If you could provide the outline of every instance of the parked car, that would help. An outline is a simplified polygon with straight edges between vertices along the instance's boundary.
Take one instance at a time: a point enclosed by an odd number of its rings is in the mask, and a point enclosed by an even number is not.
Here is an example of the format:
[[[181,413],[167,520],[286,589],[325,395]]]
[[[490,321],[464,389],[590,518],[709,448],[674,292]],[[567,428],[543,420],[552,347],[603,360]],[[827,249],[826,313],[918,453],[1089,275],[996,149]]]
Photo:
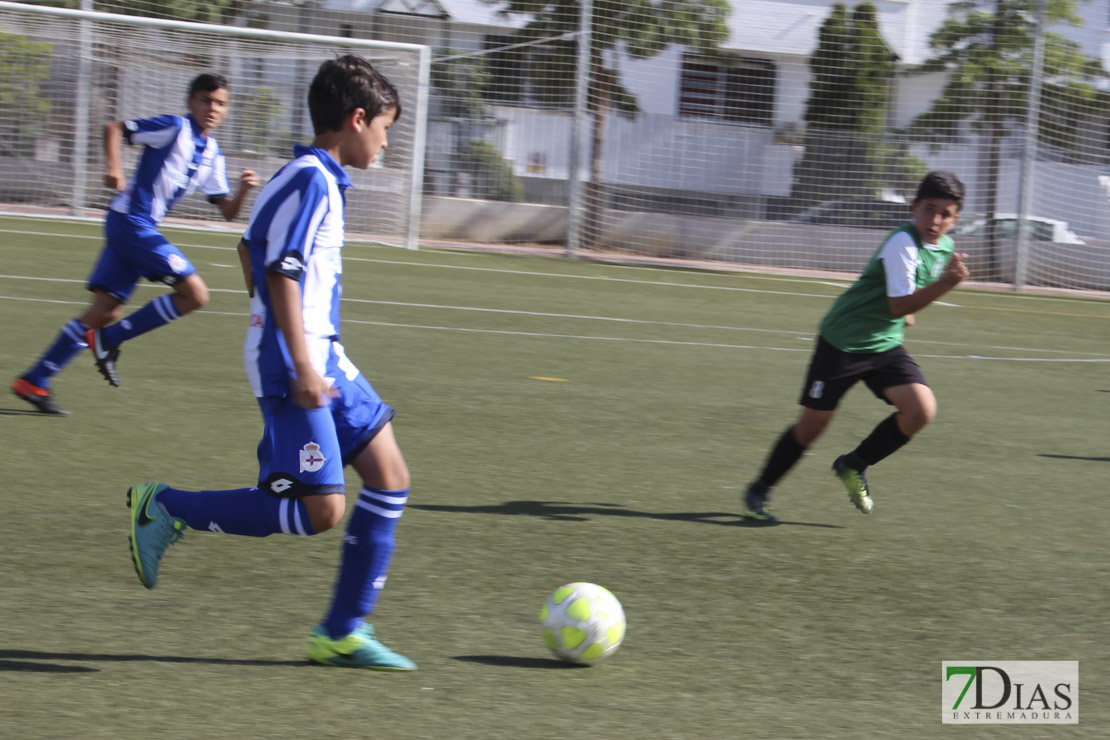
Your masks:
[[[1073,244],[1085,244],[1084,240],[1071,230],[1067,222],[1048,218],[1031,216],[1026,218],[1025,236],[1033,240],[1040,241]],[[982,218],[959,223],[954,230],[954,235],[981,238],[986,238],[987,219]],[[1017,215],[1000,213],[995,217],[997,234],[1001,239],[1014,239],[1017,233]]]
[[[887,230],[897,228],[911,220],[909,203],[882,200],[860,199],[846,199],[826,202],[814,206],[789,220],[793,222],[799,223],[869,228]]]

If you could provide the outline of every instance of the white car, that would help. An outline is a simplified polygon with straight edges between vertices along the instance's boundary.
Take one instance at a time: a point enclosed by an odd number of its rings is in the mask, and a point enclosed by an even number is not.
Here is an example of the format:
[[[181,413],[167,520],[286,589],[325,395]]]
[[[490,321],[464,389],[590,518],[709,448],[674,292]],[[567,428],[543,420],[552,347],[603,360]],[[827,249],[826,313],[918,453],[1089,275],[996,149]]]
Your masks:
[[[1068,222],[1047,218],[1031,216],[1026,217],[1025,234],[1028,238],[1038,241],[1072,244],[1084,244],[1083,239],[1069,229]],[[996,215],[996,232],[1001,239],[1013,239],[1017,232],[1017,215],[1000,213]],[[987,219],[977,219],[967,222],[960,223],[953,232],[955,236],[986,237]]]

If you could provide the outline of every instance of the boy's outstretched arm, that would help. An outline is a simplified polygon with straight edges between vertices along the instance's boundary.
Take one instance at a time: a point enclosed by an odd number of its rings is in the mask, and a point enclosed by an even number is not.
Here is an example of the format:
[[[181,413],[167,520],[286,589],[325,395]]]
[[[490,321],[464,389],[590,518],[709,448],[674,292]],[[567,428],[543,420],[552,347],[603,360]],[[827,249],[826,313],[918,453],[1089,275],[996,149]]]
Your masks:
[[[217,204],[224,218],[229,221],[234,220],[240,211],[250,190],[259,184],[259,178],[253,170],[243,167],[239,181],[239,186],[235,196],[218,200]]]
[[[125,189],[126,183],[121,162],[121,152],[124,126],[122,122],[115,121],[105,124],[103,142],[106,164],[104,183],[107,187],[118,191]]]
[[[939,279],[907,296],[895,297],[888,298],[891,312],[897,317],[905,316],[916,313],[923,309],[952,289],[968,277],[969,271],[963,260],[968,256],[964,253],[953,253]]]
[[[309,357],[303,323],[302,306],[300,285],[298,281],[278,273],[268,273],[265,279],[270,296],[273,318],[284,339],[294,365],[295,376],[292,380],[293,385],[292,392],[294,402],[305,409],[314,409],[325,405],[333,392],[329,384],[312,366]]]

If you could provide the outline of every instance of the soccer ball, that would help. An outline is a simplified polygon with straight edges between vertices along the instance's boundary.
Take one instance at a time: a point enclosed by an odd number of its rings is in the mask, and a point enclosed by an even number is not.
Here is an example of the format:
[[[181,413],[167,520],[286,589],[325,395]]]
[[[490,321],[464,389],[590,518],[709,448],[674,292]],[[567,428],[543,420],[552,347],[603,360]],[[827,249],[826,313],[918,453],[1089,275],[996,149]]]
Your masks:
[[[560,587],[549,595],[541,610],[540,616],[545,644],[556,656],[567,662],[588,664],[599,661],[615,652],[625,636],[626,621],[621,604],[610,591],[593,583],[575,582]]]

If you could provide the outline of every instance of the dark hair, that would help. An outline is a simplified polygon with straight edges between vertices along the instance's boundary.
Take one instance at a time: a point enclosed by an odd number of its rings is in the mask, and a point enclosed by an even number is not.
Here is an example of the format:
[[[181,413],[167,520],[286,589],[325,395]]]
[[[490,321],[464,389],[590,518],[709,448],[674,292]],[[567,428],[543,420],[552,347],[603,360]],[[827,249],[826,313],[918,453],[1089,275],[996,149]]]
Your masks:
[[[965,191],[963,183],[953,173],[945,171],[932,171],[926,175],[919,185],[915,198],[917,200],[928,198],[942,198],[956,201],[957,207],[961,207]]]
[[[308,95],[308,106],[315,133],[319,134],[340,129],[345,118],[358,108],[364,109],[369,120],[393,108],[398,119],[401,115],[402,109],[398,92],[394,86],[364,58],[354,55],[347,55],[322,63],[311,84]]]
[[[190,84],[188,97],[190,98],[198,92],[210,92],[221,89],[228,89],[228,81],[224,76],[210,73],[203,73],[194,78]]]

